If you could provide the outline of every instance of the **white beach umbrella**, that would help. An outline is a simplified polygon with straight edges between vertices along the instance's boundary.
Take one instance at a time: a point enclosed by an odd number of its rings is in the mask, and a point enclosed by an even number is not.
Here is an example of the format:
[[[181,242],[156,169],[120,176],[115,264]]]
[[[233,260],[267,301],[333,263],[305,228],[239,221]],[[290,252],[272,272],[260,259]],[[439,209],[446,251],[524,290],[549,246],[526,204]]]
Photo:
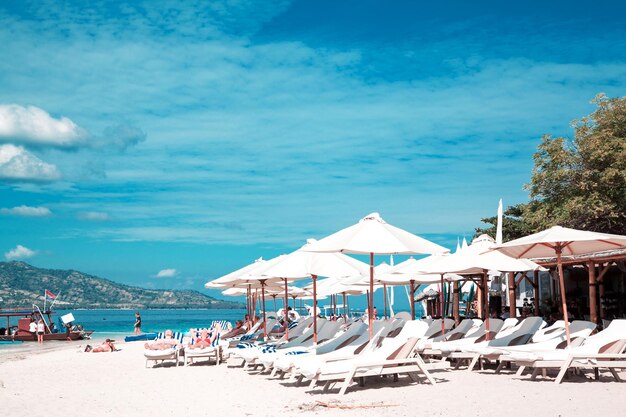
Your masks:
[[[487,235],[482,235],[472,241],[471,245],[463,247],[460,251],[448,256],[430,257],[421,264],[417,263],[404,269],[414,272],[420,270],[424,273],[441,274],[441,283],[443,287],[444,274],[451,273],[462,275],[482,275],[483,285],[483,293],[486,310],[488,314],[488,301],[487,289],[488,271],[513,272],[523,272],[543,269],[540,265],[526,259],[517,259],[491,249],[496,245],[494,239]],[[489,332],[489,323],[487,319],[486,325]]]
[[[566,330],[567,343],[570,344],[569,323],[563,277],[562,255],[579,255],[613,249],[626,248],[626,236],[578,230],[559,226],[555,226],[546,230],[521,238],[496,246],[497,251],[516,258],[539,258],[556,256],[559,276],[563,314]]]
[[[448,252],[450,250],[406,231],[393,226],[385,222],[378,213],[372,213],[362,219],[356,224],[333,234],[319,241],[306,250],[314,252],[340,252],[370,255],[370,288],[368,312],[370,340],[372,336],[374,271],[374,254],[428,254]]]
[[[279,277],[288,280],[311,278],[313,282],[313,308],[316,312],[317,304],[317,276],[336,277],[341,277],[365,274],[368,269],[367,264],[340,253],[319,253],[308,250],[319,242],[313,239],[309,239],[306,244],[299,249],[285,256],[285,258],[265,270],[260,274],[269,278]],[[317,318],[315,314],[314,319],[314,343],[317,343]]]

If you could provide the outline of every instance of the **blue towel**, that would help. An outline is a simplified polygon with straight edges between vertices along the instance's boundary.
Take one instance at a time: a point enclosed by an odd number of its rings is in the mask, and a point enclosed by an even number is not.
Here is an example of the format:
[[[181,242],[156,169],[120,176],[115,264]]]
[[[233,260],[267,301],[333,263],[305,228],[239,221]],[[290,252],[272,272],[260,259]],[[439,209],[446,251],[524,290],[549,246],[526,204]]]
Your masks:
[[[254,334],[251,334],[247,335],[243,335],[240,339],[240,341],[244,341],[251,340],[254,336]]]
[[[290,323],[288,327],[290,329],[292,329],[298,325],[298,322],[296,321],[294,321]]]
[[[236,348],[242,349],[256,347],[257,345],[253,343],[248,342],[244,342],[236,345]]]

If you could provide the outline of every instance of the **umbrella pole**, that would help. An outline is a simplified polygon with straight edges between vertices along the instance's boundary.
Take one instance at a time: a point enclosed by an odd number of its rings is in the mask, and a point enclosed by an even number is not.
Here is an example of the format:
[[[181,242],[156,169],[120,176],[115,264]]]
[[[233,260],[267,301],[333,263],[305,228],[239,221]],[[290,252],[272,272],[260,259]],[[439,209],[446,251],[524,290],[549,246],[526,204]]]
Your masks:
[[[384,302],[384,319],[387,319],[387,288],[386,284],[383,284]]]
[[[444,274],[440,274],[441,290],[440,296],[441,306],[441,328],[442,336],[446,335],[445,334],[444,313],[444,299],[443,295],[444,285]]]
[[[410,300],[411,316],[411,320],[415,320],[415,312],[414,287],[414,280],[410,280]]]
[[[286,334],[286,340],[290,339],[289,338],[289,325],[288,304],[288,291],[287,280],[288,279],[284,278],[285,294],[284,302],[285,302],[284,310],[286,325],[285,336]]]
[[[317,302],[316,285],[317,275],[312,275],[313,287],[313,328],[314,332],[313,336],[314,344],[317,344]]]
[[[485,318],[486,340],[489,341],[490,339],[490,328],[489,305],[488,287],[487,280],[487,270],[483,270],[483,287],[482,291],[484,311]]]
[[[346,311],[347,296],[345,292],[343,292],[343,302],[344,318],[344,322],[347,322],[347,315]]]
[[[274,307],[274,314],[275,314],[277,310],[276,301],[276,295],[274,295],[276,294],[272,295]]]
[[[563,317],[565,325],[567,344],[569,348],[570,342],[569,321],[567,308],[565,291],[564,284],[564,279],[562,261],[561,257],[562,247],[560,246],[556,246],[555,249],[557,257],[557,264],[559,275],[559,282],[561,294],[562,307],[563,311]]]
[[[370,252],[370,271],[369,294],[369,305],[368,309],[369,331],[369,339],[371,340],[373,336],[373,297],[374,275],[374,254]]]
[[[265,280],[261,280],[262,303],[263,315],[263,321],[264,339],[267,339],[267,335],[266,316],[265,295]]]

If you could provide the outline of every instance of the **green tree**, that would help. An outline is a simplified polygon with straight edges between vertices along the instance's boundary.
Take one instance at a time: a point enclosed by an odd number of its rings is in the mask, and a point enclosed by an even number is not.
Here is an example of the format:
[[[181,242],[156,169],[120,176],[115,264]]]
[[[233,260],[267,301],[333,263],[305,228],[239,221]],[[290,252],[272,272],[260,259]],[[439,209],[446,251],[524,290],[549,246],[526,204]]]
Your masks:
[[[576,137],[571,141],[562,137],[544,136],[534,156],[535,165],[530,183],[525,186],[530,193],[531,200],[523,209],[522,218],[534,232],[558,224],[569,227],[587,230],[622,234],[626,234],[626,98],[609,98],[600,93],[593,101],[597,108],[591,115],[573,122]]]
[[[524,218],[525,204],[520,204],[507,207],[503,212],[503,241],[505,242],[525,236],[533,232],[532,230]],[[490,225],[489,227],[483,228],[475,228],[475,238],[482,234],[487,234],[495,239],[497,226],[497,216],[490,217],[481,219],[482,222]]]

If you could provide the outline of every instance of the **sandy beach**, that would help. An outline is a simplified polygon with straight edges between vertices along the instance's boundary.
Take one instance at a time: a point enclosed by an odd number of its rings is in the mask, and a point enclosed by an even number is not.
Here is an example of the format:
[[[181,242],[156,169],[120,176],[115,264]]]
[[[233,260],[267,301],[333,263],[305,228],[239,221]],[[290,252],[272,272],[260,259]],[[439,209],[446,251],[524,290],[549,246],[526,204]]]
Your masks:
[[[368,380],[365,388],[353,387],[346,396],[322,393],[320,388],[311,391],[307,386],[294,386],[292,382],[249,373],[237,367],[239,360],[233,359],[219,366],[202,363],[193,366],[145,368],[141,343],[119,343],[120,351],[112,353],[83,353],[85,342],[68,345],[59,344],[53,349],[39,353],[35,350],[0,353],[0,402],[4,416],[125,416],[200,416],[207,415],[230,416],[311,416],[315,415],[368,416],[388,415],[399,416],[584,416],[588,415],[623,416],[623,396],[626,385],[615,382],[604,372],[599,382],[577,377],[558,386],[551,381],[531,381],[510,375],[494,375],[493,371],[485,372],[446,371],[434,373],[439,383],[435,386],[409,383],[404,377],[394,384],[391,380]]]

